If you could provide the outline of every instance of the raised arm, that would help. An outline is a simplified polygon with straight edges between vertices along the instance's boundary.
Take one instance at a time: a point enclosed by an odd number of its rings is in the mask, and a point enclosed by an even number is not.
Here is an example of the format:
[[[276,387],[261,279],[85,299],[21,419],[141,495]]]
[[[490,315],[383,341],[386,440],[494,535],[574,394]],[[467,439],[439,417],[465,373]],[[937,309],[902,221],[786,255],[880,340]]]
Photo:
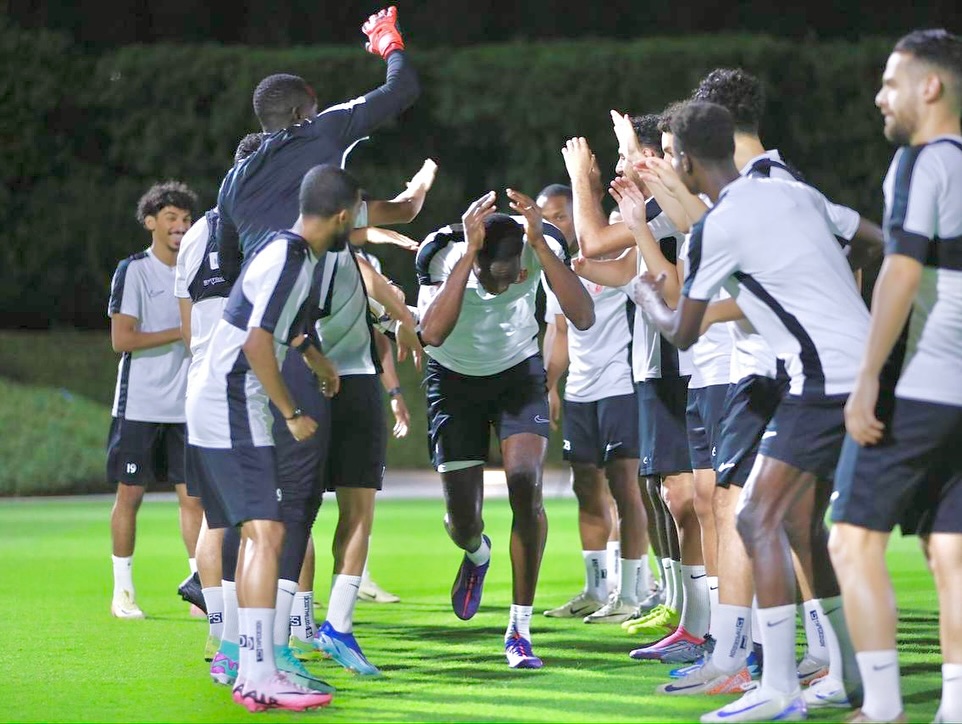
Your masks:
[[[702,323],[709,301],[693,300],[685,295],[681,296],[676,310],[670,309],[665,303],[663,292],[666,275],[662,274],[655,278],[647,272],[637,277],[633,291],[634,300],[641,307],[658,329],[662,336],[673,345],[682,350],[688,350],[700,336]]]
[[[494,212],[495,194],[492,190],[472,203],[462,217],[467,247],[465,254],[455,265],[449,276],[432,295],[431,301],[421,316],[421,338],[423,343],[428,346],[440,347],[454,328],[461,312],[466,284],[484,242],[484,219]]]
[[[406,189],[391,200],[367,200],[368,222],[371,226],[411,223],[421,211],[427,194],[433,185],[437,170],[437,165],[432,159],[426,159],[421,168],[406,184]]]
[[[629,284],[636,275],[638,270],[637,257],[637,248],[630,248],[617,259],[609,260],[595,260],[578,257],[573,260],[573,269],[578,276],[602,286],[618,288]]]

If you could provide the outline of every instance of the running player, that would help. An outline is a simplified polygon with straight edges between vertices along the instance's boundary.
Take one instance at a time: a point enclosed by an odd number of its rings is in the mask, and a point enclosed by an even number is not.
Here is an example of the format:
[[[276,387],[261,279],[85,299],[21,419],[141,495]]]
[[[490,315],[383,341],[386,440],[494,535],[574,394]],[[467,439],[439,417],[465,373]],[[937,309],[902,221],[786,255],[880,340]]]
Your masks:
[[[288,345],[295,341],[299,310],[305,302],[317,304],[308,292],[326,295],[326,288],[313,289],[314,268],[328,249],[345,246],[360,205],[360,190],[355,180],[335,166],[320,166],[306,173],[300,192],[301,213],[291,230],[279,232],[246,267],[233,288],[222,320],[215,327],[196,389],[187,402],[190,441],[204,470],[201,489],[210,528],[240,526],[241,544],[236,580],[239,603],[240,665],[233,697],[253,712],[273,707],[302,710],[328,704],[331,693],[308,690],[277,670],[272,642],[278,593],[278,556],[285,533],[279,510],[281,503],[268,400],[280,411],[294,439],[304,440],[316,431],[316,422],[303,412],[285,384],[279,368]],[[326,360],[306,339],[298,344],[323,383],[333,387],[337,380]]]
[[[570,330],[554,294],[546,287],[546,323],[555,329],[554,343],[546,362],[549,394],[557,394],[557,381],[568,370],[563,415],[564,457],[571,464],[573,485],[578,500],[579,523],[586,574],[585,590],[561,606],[544,612],[549,617],[583,617],[586,623],[619,623],[639,606],[639,593],[648,594],[646,518],[638,484],[638,415],[631,373],[631,329],[635,305],[620,291],[582,280],[595,305],[595,324],[587,331]],[[605,603],[608,596],[606,547],[612,526],[610,496],[616,500],[616,521],[620,521],[621,551],[619,593],[609,606]],[[554,217],[574,231],[570,211],[548,207]],[[543,212],[552,197],[564,199],[564,187],[548,187],[563,190],[550,196],[543,191],[537,199]],[[594,613],[607,608],[600,617]]]
[[[858,350],[867,331],[868,316],[843,253],[834,235],[839,232],[826,210],[825,197],[806,185],[740,177],[734,161],[734,124],[728,111],[716,104],[692,102],[673,117],[673,166],[691,193],[705,193],[715,205],[693,228],[689,271],[676,312],[668,308],[661,297],[663,281],[644,274],[637,280],[636,299],[666,336],[685,349],[697,339],[709,300],[723,285],[785,364],[791,379],[789,393],[780,404],[764,438],[738,512],[738,529],[752,559],[759,603],[758,615],[766,657],[761,686],[733,703],[703,717],[703,721],[754,721],[805,716],[806,706],[797,679],[794,655],[795,588],[789,546],[804,554],[812,512],[802,502],[817,480],[830,477],[841,445],[842,405],[854,382]],[[815,588],[828,589],[837,582],[815,579]],[[769,243],[772,236],[782,240],[776,247]]]
[[[540,668],[543,662],[532,651],[530,628],[533,600],[548,527],[542,501],[542,470],[549,425],[544,366],[538,350],[535,299],[542,269],[564,313],[576,328],[583,330],[595,323],[591,298],[567,265],[566,240],[557,228],[543,223],[540,210],[531,198],[509,189],[510,206],[523,222],[495,212],[495,192],[490,192],[468,206],[460,225],[447,226],[428,236],[417,256],[421,334],[429,358],[425,377],[428,405],[430,454],[443,483],[447,509],[445,525],[452,540],[465,554],[452,590],[452,605],[457,617],[466,621],[477,613],[491,554],[491,540],[483,533],[483,467],[487,460],[490,430],[493,424],[499,436],[513,517],[510,551],[513,577],[512,605],[503,648],[510,668]]]
[[[876,103],[883,115],[885,138],[899,146],[884,182],[886,257],[875,288],[868,339],[856,383],[845,410],[848,435],[837,471],[831,547],[864,687],[863,706],[850,721],[904,721],[896,643],[897,612],[884,554],[893,526],[902,519],[903,531],[924,535],[940,598],[943,689],[936,722],[962,721],[962,599],[960,593],[962,550],[962,357],[962,55],[962,38],[942,30],[919,30],[902,37],[887,61]],[[918,519],[914,531],[906,518]],[[907,323],[907,336],[898,341]]]
[[[151,247],[121,261],[113,277],[107,315],[111,318],[111,338],[114,351],[121,352],[107,451],[107,478],[119,484],[111,516],[114,581],[111,613],[118,618],[145,618],[135,599],[132,570],[137,514],[147,485],[156,482],[173,482],[179,499],[181,531],[190,562],[191,574],[196,573],[195,547],[203,513],[199,501],[187,495],[184,465],[184,399],[187,380],[188,354],[181,335],[177,302],[173,294],[175,266],[181,241],[191,224],[197,197],[186,185],[173,181],[152,186],[138,201],[137,219],[151,234]]]

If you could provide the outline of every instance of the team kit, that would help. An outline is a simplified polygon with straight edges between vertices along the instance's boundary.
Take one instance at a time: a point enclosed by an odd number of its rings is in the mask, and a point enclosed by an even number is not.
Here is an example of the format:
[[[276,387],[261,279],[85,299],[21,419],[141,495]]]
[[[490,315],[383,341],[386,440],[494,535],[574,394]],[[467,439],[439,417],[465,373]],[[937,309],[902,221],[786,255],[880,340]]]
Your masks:
[[[419,244],[386,227],[408,223],[420,213],[438,168],[428,160],[393,199],[372,199],[344,166],[352,147],[415,103],[421,90],[391,6],[363,23],[368,51],[386,61],[385,82],[364,96],[319,111],[312,86],[295,74],[268,75],[255,88],[252,103],[262,130],[241,139],[212,209],[198,214],[195,192],[176,180],[154,185],[136,208],[152,244],[118,264],[108,299],[112,344],[121,355],[107,453],[108,477],[119,486],[111,520],[114,574],[113,616],[140,619],[132,573],[137,509],[151,483],[174,483],[191,573],[178,592],[207,614],[209,677],[249,711],[315,709],[329,705],[336,691],[303,665],[323,656],[362,676],[380,675],[354,635],[356,601],[397,602],[371,579],[367,561],[377,493],[383,483],[390,403],[395,437],[407,435],[410,418],[396,367],[410,362],[423,372],[429,451],[446,499],[444,529],[464,555],[450,592],[454,616],[467,621],[479,610],[493,545],[481,517],[490,435],[497,434],[511,508],[512,597],[502,651],[510,669],[551,667],[535,652],[532,623],[538,575],[548,533],[541,481],[548,437],[559,429],[577,503],[585,586],[542,614],[624,628],[636,643],[631,659],[671,664],[659,696],[705,696],[704,722],[802,720],[814,709],[837,709],[852,721],[904,721],[896,640],[897,614],[884,552],[894,527],[920,538],[940,596],[943,689],[936,721],[962,721],[962,501],[962,38],[943,30],[916,30],[899,40],[885,63],[875,102],[895,154],[882,184],[885,206],[881,225],[825,197],[775,148],[762,145],[765,86],[742,68],[716,68],[679,102],[635,116],[610,111],[620,157],[608,188],[586,138],[570,138],[561,150],[569,178],[532,196],[512,188],[488,192]],[[333,574],[325,621],[314,621],[313,526],[325,491],[337,497]],[[414,306],[382,270],[369,244],[392,243],[413,252],[419,292]],[[862,271],[881,263],[869,309],[862,299]],[[803,656],[795,656],[799,616],[807,639]],[[618,205],[609,217],[602,208],[607,193]]]

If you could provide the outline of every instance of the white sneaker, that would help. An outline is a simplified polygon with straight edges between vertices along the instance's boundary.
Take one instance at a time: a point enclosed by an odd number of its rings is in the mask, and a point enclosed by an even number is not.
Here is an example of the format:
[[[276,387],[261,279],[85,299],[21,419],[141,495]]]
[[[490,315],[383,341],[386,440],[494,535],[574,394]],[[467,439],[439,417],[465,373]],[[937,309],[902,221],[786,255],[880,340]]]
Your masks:
[[[135,601],[131,592],[126,590],[122,590],[114,594],[111,605],[111,614],[115,617],[123,619],[144,619],[145,615]]]
[[[583,591],[561,606],[556,608],[544,611],[544,615],[548,617],[565,618],[581,618],[594,613],[605,606],[605,601],[598,599]]]
[[[747,668],[743,666],[740,670],[730,674],[720,671],[709,658],[703,665],[693,670],[685,676],[661,685],[656,689],[656,693],[672,695],[707,695],[743,693],[746,685],[751,684],[751,677]]]
[[[396,603],[400,601],[400,597],[383,589],[370,577],[363,578],[359,587],[358,594],[359,600],[377,603]]]
[[[799,684],[802,688],[810,685],[819,679],[827,675],[829,670],[829,666],[828,662],[815,658],[806,650],[805,656],[797,663],[797,673]]]
[[[826,676],[813,682],[808,688],[803,691],[803,698],[807,707],[812,709],[823,708],[835,708],[850,709],[851,705],[843,684],[833,677]]]
[[[800,689],[789,695],[778,692],[771,692],[758,687],[750,690],[739,699],[702,716],[700,721],[704,723],[727,722],[782,721],[800,721],[807,718],[807,709]]]
[[[634,614],[638,606],[637,602],[627,602],[619,597],[612,597],[605,605],[593,613],[584,617],[584,623],[598,623],[619,624],[625,621]]]

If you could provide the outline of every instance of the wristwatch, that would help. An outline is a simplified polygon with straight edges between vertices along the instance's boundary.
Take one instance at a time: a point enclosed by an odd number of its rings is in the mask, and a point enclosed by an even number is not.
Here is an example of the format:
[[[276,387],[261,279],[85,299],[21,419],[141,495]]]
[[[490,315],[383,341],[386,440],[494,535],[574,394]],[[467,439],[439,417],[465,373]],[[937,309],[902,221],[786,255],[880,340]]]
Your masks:
[[[302,408],[296,407],[293,411],[291,416],[283,418],[287,421],[291,421],[303,415],[304,414]]]
[[[402,391],[401,387],[397,386],[387,391],[388,396],[393,398],[401,395]]]

